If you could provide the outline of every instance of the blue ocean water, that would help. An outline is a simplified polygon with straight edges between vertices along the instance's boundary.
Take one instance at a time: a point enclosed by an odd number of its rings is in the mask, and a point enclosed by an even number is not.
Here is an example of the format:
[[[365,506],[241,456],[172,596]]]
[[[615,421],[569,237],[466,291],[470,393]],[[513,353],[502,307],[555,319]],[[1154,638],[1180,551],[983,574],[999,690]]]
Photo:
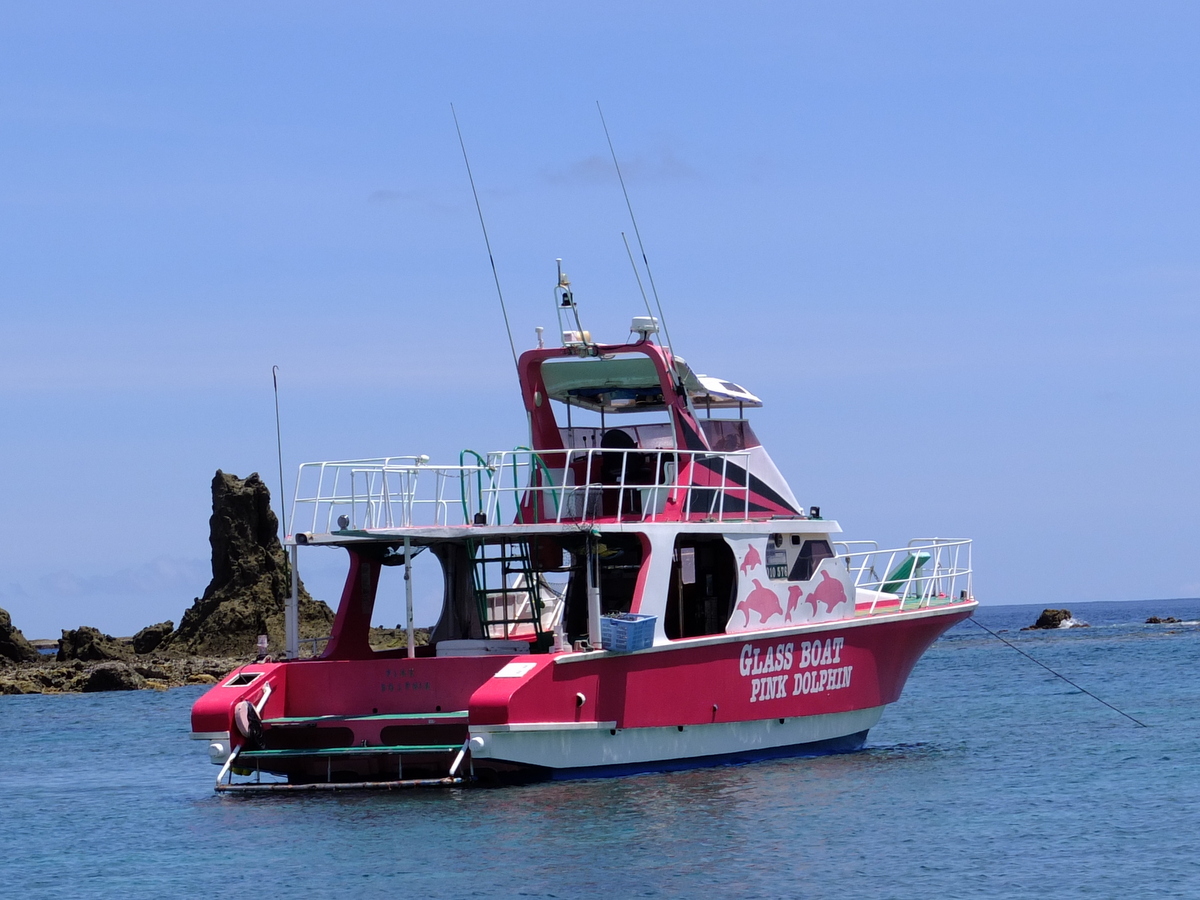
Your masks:
[[[120,694],[0,697],[0,885],[20,897],[280,896],[286,892],[311,897],[745,897],[749,898],[1200,897],[1200,687],[1200,600],[1072,604],[1091,628],[1022,633],[1041,607],[984,607],[977,615],[985,625],[1149,726],[1143,729],[1024,659],[969,622],[956,627],[929,650],[861,753],[666,774],[493,789],[309,796],[229,797],[215,795],[204,744],[188,740],[188,710],[202,688]],[[1182,625],[1141,625],[1148,615],[1177,616]]]

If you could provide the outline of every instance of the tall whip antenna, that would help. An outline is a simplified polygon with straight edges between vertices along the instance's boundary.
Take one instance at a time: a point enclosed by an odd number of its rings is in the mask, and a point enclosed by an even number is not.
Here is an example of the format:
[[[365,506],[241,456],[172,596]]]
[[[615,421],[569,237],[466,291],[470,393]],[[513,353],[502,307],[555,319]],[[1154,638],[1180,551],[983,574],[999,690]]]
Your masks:
[[[510,325],[493,255],[480,202],[471,170],[462,134],[453,104],[451,104],[452,116],[454,120],[475,202],[489,258],[500,303],[512,354],[514,365],[519,367]]]
[[[634,272],[637,283],[649,316],[653,319],[653,313],[650,307],[648,299],[641,280],[639,271],[637,270],[635,261],[632,255],[631,249],[625,233],[621,232],[622,239],[626,248],[629,259]]]
[[[278,468],[280,484],[280,508],[282,529],[285,539],[288,533],[286,519],[286,500],[284,490],[284,481],[282,459],[282,449],[280,420],[278,383],[277,379],[278,365],[273,365],[272,372],[274,390],[275,412],[277,431],[277,448]]]
[[[636,220],[629,196],[599,101],[596,103],[606,137],[631,219],[639,247],[647,273],[653,295],[655,299],[667,344],[673,360],[675,356],[661,304]]]

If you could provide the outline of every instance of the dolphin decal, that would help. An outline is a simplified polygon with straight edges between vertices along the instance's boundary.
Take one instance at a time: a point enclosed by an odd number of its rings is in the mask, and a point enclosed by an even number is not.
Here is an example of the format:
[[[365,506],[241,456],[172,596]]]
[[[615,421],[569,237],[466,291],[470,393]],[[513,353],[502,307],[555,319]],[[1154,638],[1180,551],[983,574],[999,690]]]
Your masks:
[[[758,579],[752,579],[755,587],[742,602],[737,605],[736,610],[745,613],[745,625],[749,627],[751,610],[759,615],[761,625],[774,615],[783,615],[783,610],[778,595],[771,589],[762,586]]]
[[[751,545],[742,563],[739,568],[745,576],[750,570],[760,565],[762,561],[760,556],[755,546]],[[756,580],[755,584],[759,584]]]
[[[818,610],[818,603],[822,603],[827,607],[827,612],[831,612],[833,608],[847,600],[845,589],[839,580],[831,576],[828,571],[822,571],[822,582],[815,588],[806,601],[812,605],[814,616]]]
[[[796,610],[803,595],[803,589],[796,585],[790,585],[786,610],[785,621],[791,622],[793,612]]]

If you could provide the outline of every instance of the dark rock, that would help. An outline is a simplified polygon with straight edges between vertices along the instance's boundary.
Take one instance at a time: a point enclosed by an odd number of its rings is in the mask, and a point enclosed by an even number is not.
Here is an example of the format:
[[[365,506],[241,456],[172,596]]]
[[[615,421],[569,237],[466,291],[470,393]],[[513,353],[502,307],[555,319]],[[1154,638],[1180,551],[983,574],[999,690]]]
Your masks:
[[[217,470],[212,483],[213,512],[210,521],[210,543],[212,550],[212,580],[202,595],[184,614],[178,629],[163,640],[158,649],[163,652],[226,657],[254,658],[258,634],[268,634],[270,654],[281,655],[284,648],[284,606],[291,589],[289,561],[278,538],[278,520],[271,508],[269,491],[256,473],[243,480]],[[324,604],[311,598],[301,584],[299,601],[301,637],[328,636],[333,620],[333,612]]]
[[[87,625],[74,630],[63,630],[56,659],[61,662],[71,660],[96,661],[129,659],[132,655],[132,647],[126,642],[102,633],[96,628]]]
[[[142,628],[132,637],[132,646],[135,653],[141,655],[153,652],[174,629],[174,624],[171,620]]]
[[[1062,623],[1073,618],[1070,609],[1054,609],[1046,608],[1041,614],[1034,624],[1021,630],[1055,629],[1061,627]]]
[[[25,662],[36,661],[40,656],[37,650],[24,636],[21,631],[12,625],[10,614],[5,609],[0,609],[0,658],[16,662]]]
[[[1167,616],[1169,617],[1162,618],[1155,616],[1151,616],[1146,620],[1146,624],[1176,624],[1181,622],[1181,620],[1175,617]]]
[[[144,679],[127,663],[115,661],[102,662],[88,671],[82,686],[82,692],[96,692],[137,690],[144,687]]]
[[[138,674],[147,679],[161,681],[169,681],[171,678],[171,670],[161,665],[134,665],[133,668]]]

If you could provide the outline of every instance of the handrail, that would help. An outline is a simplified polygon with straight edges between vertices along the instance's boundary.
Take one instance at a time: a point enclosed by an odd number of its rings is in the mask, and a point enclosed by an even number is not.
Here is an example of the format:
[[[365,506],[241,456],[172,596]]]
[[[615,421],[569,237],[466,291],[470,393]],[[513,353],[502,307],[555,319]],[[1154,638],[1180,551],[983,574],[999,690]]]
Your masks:
[[[216,785],[220,785],[222,781],[231,770],[234,762],[242,748],[240,747],[233,748],[219,772],[216,781]]]
[[[470,738],[468,737],[464,742],[453,761],[449,770],[449,777],[455,777],[458,769],[470,747]]]
[[[473,514],[469,511],[468,504],[469,491],[466,480],[468,476],[464,471],[460,471],[460,496],[464,514],[464,519],[468,521],[473,520]],[[463,449],[459,455],[459,464],[460,470],[464,468],[464,457],[468,454],[474,456],[480,467],[487,467],[487,461],[477,452],[471,449]],[[478,512],[483,512],[483,493],[482,468],[478,468],[475,473],[477,478],[477,496],[479,507]]]
[[[460,452],[458,465],[430,465],[427,457],[411,456],[301,464],[291,518],[295,532],[334,533],[345,531],[385,529],[422,525],[521,524],[531,511],[535,522],[572,523],[616,516],[620,521],[746,521],[771,517],[768,513],[751,511],[752,451],[684,451],[672,448],[572,448],[540,452],[521,447],[482,455],[470,449]],[[513,518],[504,519],[511,498]]]
[[[955,599],[969,599],[973,597],[971,551],[971,539],[918,538],[911,541],[903,548],[851,550],[837,555],[854,579],[855,589],[861,596],[871,596],[867,614],[874,613],[881,603],[906,609],[927,607],[935,602]],[[839,546],[845,546],[868,542],[839,542]]]
[[[514,452],[528,452],[531,459],[536,465],[539,476],[544,477],[551,489],[551,497],[554,502],[556,516],[558,515],[559,507],[558,491],[554,487],[553,478],[549,469],[539,453],[524,445],[514,448]],[[533,497],[533,517],[535,523],[539,521],[538,508],[536,504],[536,493]],[[516,469],[514,466],[514,487],[518,487],[516,480]],[[518,507],[518,522],[520,519],[520,507]]]

